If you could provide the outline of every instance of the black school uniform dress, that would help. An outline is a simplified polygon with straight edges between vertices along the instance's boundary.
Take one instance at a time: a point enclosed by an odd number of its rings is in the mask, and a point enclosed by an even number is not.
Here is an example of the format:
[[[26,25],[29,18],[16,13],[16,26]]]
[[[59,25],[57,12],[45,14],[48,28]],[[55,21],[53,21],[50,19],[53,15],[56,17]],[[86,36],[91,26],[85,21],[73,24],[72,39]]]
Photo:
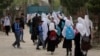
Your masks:
[[[64,48],[66,48],[71,49],[72,47],[72,40],[71,40],[64,38],[63,47]]]
[[[31,39],[34,43],[35,40],[37,40],[38,31],[37,30],[38,24],[40,20],[38,16],[37,16],[33,18],[32,21],[32,32]]]
[[[51,31],[48,32],[47,45],[47,51],[49,51],[54,52],[57,44],[57,37],[55,40],[51,40],[49,34],[50,36],[50,33]]]
[[[75,44],[75,53],[74,51],[75,55],[73,56],[82,56],[82,54],[80,46],[80,33],[77,33],[75,36],[74,42]]]

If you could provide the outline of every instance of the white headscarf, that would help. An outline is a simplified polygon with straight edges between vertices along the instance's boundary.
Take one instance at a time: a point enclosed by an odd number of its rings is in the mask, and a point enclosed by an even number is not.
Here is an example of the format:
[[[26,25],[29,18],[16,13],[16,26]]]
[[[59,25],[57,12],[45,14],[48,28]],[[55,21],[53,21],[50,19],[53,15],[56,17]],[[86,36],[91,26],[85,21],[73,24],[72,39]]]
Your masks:
[[[49,25],[49,31],[55,30],[54,31],[57,32],[57,30],[55,28],[55,26],[53,22],[52,21]]]
[[[41,16],[42,16],[43,25],[42,23],[43,35],[43,40],[45,41],[47,37],[48,33],[47,35],[48,31],[48,27],[47,23],[48,25],[47,20],[47,15],[44,13],[43,12]]]
[[[81,35],[82,36],[86,34],[86,28],[84,24],[85,24],[85,22],[83,18],[79,17],[78,18],[78,23],[76,24],[76,28]]]
[[[74,26],[72,16],[70,16],[70,20],[73,27],[73,24]]]
[[[67,19],[67,17],[64,17],[65,20],[66,18],[65,22],[65,25],[62,31],[62,34],[64,38],[66,34],[65,32],[67,27],[67,26],[71,26],[73,30],[72,23],[69,19]]]
[[[86,35],[89,36],[90,34],[90,27],[92,30],[93,25],[92,27],[92,21],[90,20],[88,15],[85,15],[85,24],[87,32]]]
[[[58,13],[54,12],[52,13],[52,17],[53,17],[56,24],[57,25],[58,25],[60,21],[58,17],[57,18],[57,14]]]
[[[69,20],[67,17],[64,17],[65,22],[65,26],[73,26],[73,21],[71,17],[70,18]]]
[[[62,12],[62,18],[63,20],[65,16]]]
[[[42,21],[48,22],[47,21],[47,15],[44,13],[41,14]]]
[[[50,21],[49,16],[51,18],[50,12],[47,16],[47,22],[49,25]]]
[[[34,13],[31,15],[31,19],[35,17],[36,15],[36,13]]]
[[[27,14],[27,24],[28,22],[31,18],[31,14]]]

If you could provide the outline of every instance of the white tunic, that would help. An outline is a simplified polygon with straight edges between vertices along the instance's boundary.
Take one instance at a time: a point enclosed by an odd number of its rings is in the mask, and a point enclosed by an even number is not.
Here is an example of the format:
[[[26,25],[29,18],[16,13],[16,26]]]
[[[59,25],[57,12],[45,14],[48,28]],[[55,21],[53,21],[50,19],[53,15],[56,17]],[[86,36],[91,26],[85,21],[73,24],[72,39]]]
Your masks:
[[[4,26],[10,26],[11,24],[10,25],[10,20],[7,15],[4,19]]]
[[[85,22],[86,30],[87,30],[86,34],[88,37],[91,33],[90,34],[90,29],[92,29],[93,25],[91,20],[90,20],[88,15],[85,15],[85,20],[84,18]]]
[[[85,35],[87,31],[85,26],[85,22],[83,18],[79,17],[78,18],[78,23],[76,24],[76,28],[81,35],[81,36]]]
[[[47,17],[45,13],[42,13],[41,17],[42,16],[43,25],[42,23],[43,35],[43,40],[45,41],[47,39],[48,33],[47,35],[48,31],[48,22],[47,24],[48,20],[47,22]]]

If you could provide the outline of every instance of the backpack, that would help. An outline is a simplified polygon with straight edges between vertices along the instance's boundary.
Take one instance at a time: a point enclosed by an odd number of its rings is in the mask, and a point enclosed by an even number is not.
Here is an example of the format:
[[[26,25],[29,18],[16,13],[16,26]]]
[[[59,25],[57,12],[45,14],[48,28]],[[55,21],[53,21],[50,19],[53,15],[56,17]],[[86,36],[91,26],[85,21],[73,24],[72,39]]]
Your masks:
[[[90,38],[85,35],[83,36],[82,37],[82,41],[86,42],[90,42]]]
[[[56,40],[56,36],[57,38],[56,33],[55,31],[54,31],[50,31],[49,38],[51,40]]]
[[[65,22],[62,18],[59,24],[61,25],[59,25],[61,29],[63,29],[65,25]]]
[[[64,21],[61,21],[61,27],[63,30],[65,23]]]
[[[56,26],[57,34],[59,37],[61,33],[61,30],[59,26]]]
[[[86,51],[87,50],[91,49],[92,47],[90,42],[90,38],[85,35],[84,36],[80,36],[82,37],[81,44],[81,49]]]
[[[11,27],[12,28],[12,32],[15,32],[14,22]]]
[[[65,38],[70,40],[74,39],[75,35],[73,28],[70,26],[69,25],[66,29],[65,34],[66,32]]]

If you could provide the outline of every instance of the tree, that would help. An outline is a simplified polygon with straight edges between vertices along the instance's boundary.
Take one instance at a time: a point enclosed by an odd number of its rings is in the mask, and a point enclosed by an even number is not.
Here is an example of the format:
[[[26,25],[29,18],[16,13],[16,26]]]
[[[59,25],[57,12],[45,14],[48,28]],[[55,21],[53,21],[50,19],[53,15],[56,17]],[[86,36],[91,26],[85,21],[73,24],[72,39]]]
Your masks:
[[[98,30],[100,31],[100,19],[99,21],[100,17],[100,0],[89,0],[87,4],[86,5],[87,9],[88,7],[89,12],[90,12],[94,15],[98,17],[98,21],[97,19],[98,23],[98,27],[99,26]]]
[[[99,15],[100,13],[100,0],[95,0],[97,1],[93,0],[89,0],[87,4],[86,5],[90,12],[94,14]]]
[[[69,14],[76,14],[77,12],[78,11],[79,11],[81,7],[84,7],[85,3],[89,0],[60,0],[61,2],[61,4],[64,8],[65,6]]]
[[[8,7],[11,3],[13,0],[0,0],[0,14],[2,14],[4,9]]]

